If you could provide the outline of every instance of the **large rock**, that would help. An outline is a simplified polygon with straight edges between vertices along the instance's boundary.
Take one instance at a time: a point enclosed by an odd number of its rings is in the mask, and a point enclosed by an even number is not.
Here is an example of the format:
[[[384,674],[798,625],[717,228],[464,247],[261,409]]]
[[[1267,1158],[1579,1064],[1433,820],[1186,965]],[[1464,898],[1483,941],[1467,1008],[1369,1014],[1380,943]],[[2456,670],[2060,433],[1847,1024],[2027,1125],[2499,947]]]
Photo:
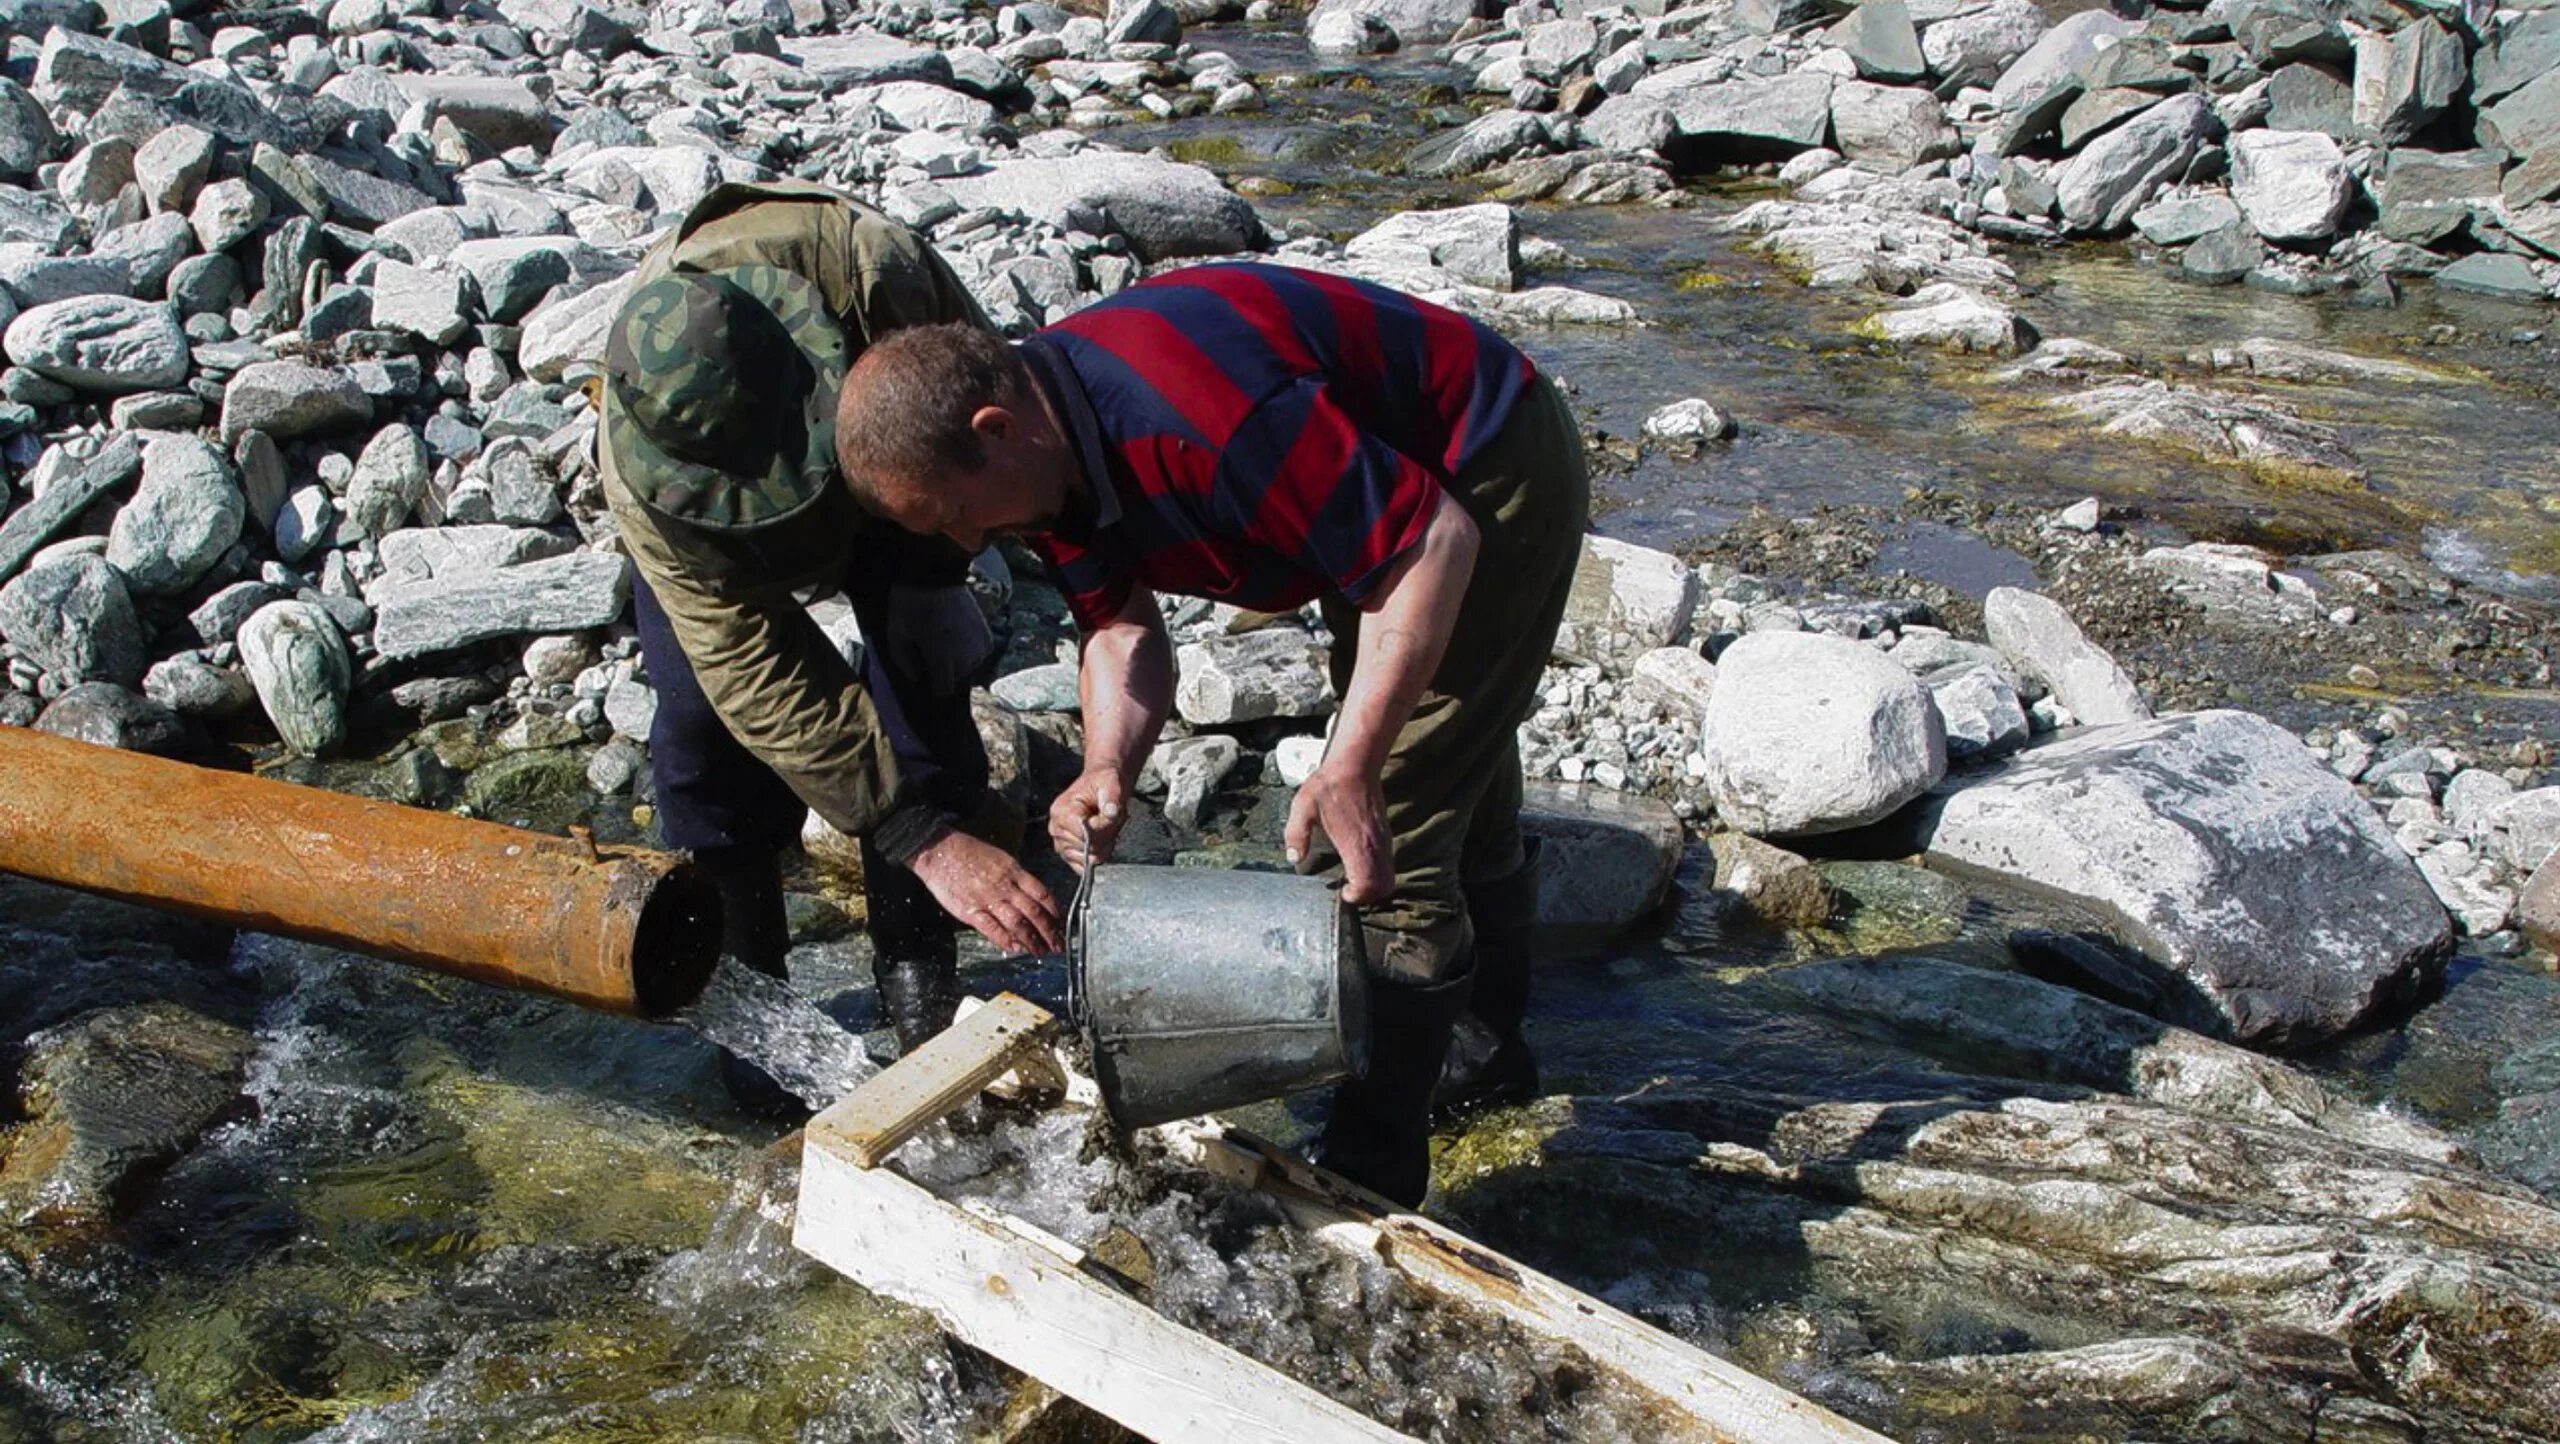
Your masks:
[[[2117,41],[2141,32],[2141,21],[2122,18],[2102,8],[2080,12],[2058,21],[2003,71],[1992,90],[1994,101],[2005,110],[2014,110],[2047,94],[2056,84],[2072,78],[2086,60]]]
[[[559,382],[570,365],[581,360],[601,360],[613,317],[630,290],[631,280],[627,276],[547,303],[525,318],[517,358],[527,375],[546,384]]]
[[[440,347],[454,343],[470,325],[473,311],[464,288],[464,273],[456,270],[432,270],[386,259],[375,272],[372,289],[372,320],[375,327],[408,333]]]
[[[1743,832],[1780,835],[1837,831],[1878,821],[1918,796],[1946,775],[1947,744],[1939,714],[1911,673],[1873,648],[1826,632],[1758,632],[1738,639],[1719,656],[1714,690],[1703,717],[1708,783],[1722,821]]]
[[[1446,40],[1476,14],[1476,0],[1321,0],[1309,11],[1309,27],[1336,11],[1349,11],[1365,15],[1392,32],[1401,43],[1408,45]]]
[[[397,422],[378,431],[361,452],[346,486],[343,503],[346,520],[355,537],[385,538],[406,524],[415,506],[425,494],[429,477],[429,459],[423,439],[415,428]]]
[[[1863,79],[1893,83],[1919,82],[1927,77],[1927,66],[1916,29],[1904,0],[1865,0],[1823,34],[1825,42],[1846,51]]]
[[[2472,57],[2471,98],[2476,105],[2490,105],[2546,74],[2560,72],[2560,6],[2528,14],[2512,15],[2489,42]]]
[[[2505,159],[2500,152],[2484,150],[2442,153],[2403,148],[2389,151],[2378,193],[2381,228],[2387,238],[2427,246],[2464,228],[2475,214],[2495,211]]]
[[[2026,744],[2031,734],[2029,719],[2017,691],[1999,667],[1977,664],[1957,664],[1929,673],[1922,679],[1940,716],[1946,737],[1951,762],[1969,762],[2000,756]]]
[[[106,682],[87,682],[74,686],[48,704],[32,725],[36,730],[101,747],[175,756],[188,744],[186,722],[170,707],[127,686]]]
[[[319,367],[296,361],[254,363],[235,374],[224,389],[221,432],[225,445],[235,444],[244,433],[255,429],[277,439],[338,432],[371,422],[374,404],[348,369]]]
[[[2551,288],[2543,283],[2523,258],[2510,254],[2482,252],[2460,258],[2437,273],[2433,280],[2439,288],[2519,302],[2537,302],[2550,298]]]
[[[520,320],[556,286],[576,280],[594,280],[620,268],[594,249],[573,237],[529,236],[466,241],[455,246],[448,256],[450,263],[471,275],[477,287],[483,312],[489,319],[510,323]]]
[[[1252,205],[1204,168],[1147,155],[1095,149],[1068,158],[1019,160],[942,184],[963,207],[994,206],[1074,229],[1092,229],[1096,219],[1121,232],[1144,261],[1229,254],[1258,247],[1263,237],[1261,222]]]
[[[203,577],[241,536],[246,510],[244,495],[224,454],[196,435],[156,436],[144,449],[140,484],[133,499],[116,513],[105,558],[122,573],[133,593],[149,596],[181,593]]]
[[[2481,142],[2501,146],[2521,156],[2540,158],[2546,152],[2560,148],[2560,71],[2551,71],[2481,111],[2478,131]]]
[[[1669,553],[1600,536],[1586,536],[1554,647],[1555,655],[1622,674],[1645,652],[1678,642],[1687,630],[1700,599],[1696,572]]]
[[[2390,33],[2365,33],[2355,41],[2354,121],[2375,140],[2386,145],[2402,144],[2430,124],[2461,96],[2470,72],[2463,42],[2435,21],[2423,21]]]
[[[15,181],[30,177],[39,165],[51,159],[60,139],[41,103],[13,80],[0,76],[0,180]]]
[[[2259,130],[2236,134],[2230,139],[2234,201],[2260,236],[2277,243],[2308,243],[2333,237],[2359,190],[2338,143],[2324,133]]]
[[[2047,34],[2048,26],[2042,10],[2028,0],[1995,0],[1988,6],[1927,25],[1922,32],[1922,51],[1931,71],[1945,85],[1989,85]]]
[[[2319,0],[2248,0],[2248,4],[2236,6],[2230,24],[2232,36],[2261,70],[2271,70],[2292,61],[2314,61],[2343,65],[2351,60],[2351,46],[2337,19],[2336,9]]]
[[[2345,142],[2359,137],[2355,116],[2355,92],[2350,82],[2341,74],[2322,64],[2299,63],[2279,69],[2267,82],[2265,123],[2274,130],[2320,131]]]
[[[1275,626],[1186,645],[1179,649],[1175,707],[1184,720],[1196,726],[1228,725],[1276,717],[1305,718],[1329,715],[1337,703],[1326,666],[1327,650],[1309,634],[1290,626]]]
[[[189,364],[188,342],[174,307],[162,303],[115,295],[91,295],[36,306],[21,313],[0,336],[8,360],[75,389],[112,394],[173,388],[185,381]]]
[[[2221,132],[2211,106],[2198,96],[2172,97],[2104,135],[2064,165],[2055,177],[2056,198],[2068,230],[2105,234],[2119,232],[2162,185],[2183,175],[2200,147]]]
[[[166,1003],[99,1010],[30,1038],[16,1092],[27,1121],[12,1131],[0,1169],[0,1213],[12,1225],[77,1231],[105,1226],[150,1172],[174,1160],[226,1116],[249,1111],[241,1083],[258,1041],[246,1031]]]
[[[1541,927],[1552,935],[1599,943],[1619,935],[1657,910],[1668,895],[1683,846],[1682,824],[1670,807],[1657,799],[1579,784],[1531,781],[1525,783],[1521,822],[1524,834],[1544,841],[1536,910]]]
[[[615,554],[578,553],[511,567],[380,588],[368,595],[376,611],[374,646],[383,659],[396,660],[451,650],[491,638],[532,633],[564,633],[607,625],[621,616],[628,594],[624,560]]]
[[[2112,657],[2085,637],[2067,611],[2048,597],[2015,588],[1993,588],[1983,604],[1988,639],[2022,674],[2042,683],[2080,723],[2100,725],[2148,719],[2152,711],[2134,683]]]
[[[1409,152],[1405,169],[1423,177],[1471,174],[1526,154],[1543,154],[1554,147],[1549,117],[1522,110],[1503,109],[1486,112],[1462,127],[1428,137]],[[1630,101],[1619,98],[1604,102],[1585,125],[1592,143],[1610,150],[1651,150],[1671,136],[1669,113],[1652,100]]]
[[[522,145],[547,146],[551,138],[551,119],[546,105],[522,81],[492,76],[403,74],[392,77],[392,84],[412,103],[423,107],[429,119],[449,120],[457,129],[500,151]]]
[[[2120,920],[2126,940],[2168,971],[2167,1013],[2176,1021],[2265,1046],[2307,1046],[2352,1028],[2387,1003],[2412,996],[2431,980],[2451,942],[2451,920],[2373,808],[2285,730],[2250,713],[2214,711],[2101,729],[2029,752],[1985,780],[1956,791],[1934,807],[1928,848],[1931,859],[2016,879],[2100,906]]]
[[[129,88],[135,95],[158,99],[174,96],[196,77],[187,69],[137,47],[58,26],[47,33],[38,55],[30,89],[59,114],[85,115],[96,111],[118,88]]]
[[[2010,308],[1950,282],[1938,282],[1921,289],[1901,305],[1870,317],[1858,327],[1859,333],[1893,345],[1925,345],[1963,353],[2011,356],[2033,349],[2039,339],[2034,327]]]
[[[1516,289],[1520,265],[1518,217],[1511,207],[1496,201],[1442,210],[1398,213],[1348,241],[1343,251],[1350,260],[1417,272],[1426,281],[1439,272],[1437,283],[1406,289],[1434,289],[1452,279],[1505,292]]]
[[[1677,68],[1650,75],[1637,83],[1627,99],[1658,101],[1671,120],[1677,155],[1684,163],[1711,163],[1779,158],[1826,144],[1830,128],[1832,77],[1804,70],[1772,77],[1743,77],[1704,83]]]
[[[436,580],[452,581],[570,554],[576,547],[571,539],[537,528],[482,524],[400,529],[381,537],[377,545],[382,574],[366,585],[367,600],[378,606],[386,592],[414,583]]]
[[[0,526],[0,580],[13,576],[34,554],[71,525],[101,497],[134,481],[140,475],[141,447],[131,434],[115,436],[95,453],[61,474],[42,492],[17,507]]]
[[[2047,405],[2099,424],[2103,433],[2149,440],[2214,459],[2238,463],[2277,478],[2335,482],[2363,480],[2365,465],[2331,427],[2304,419],[2291,407],[2268,397],[2144,380],[2103,384],[2052,399]],[[2219,231],[2189,246],[2190,269],[2196,253],[2230,233]]]
[[[851,87],[906,81],[943,85],[953,79],[948,59],[939,50],[873,33],[843,35],[815,35],[794,37],[781,42],[782,54],[822,82],[829,93]]]
[[[1944,108],[1927,90],[1854,81],[1835,86],[1831,98],[1831,119],[1835,146],[1850,162],[1890,173],[1898,173],[1930,160],[1954,156],[1961,148],[1961,140],[1947,121]]]
[[[262,707],[288,749],[303,756],[315,756],[334,748],[346,734],[346,701],[353,679],[351,659],[335,622],[315,604],[288,599],[268,604],[243,623],[236,638],[242,662]]]
[[[0,633],[18,654],[55,676],[70,682],[103,681],[130,687],[139,683],[147,660],[141,626],[122,575],[101,556],[90,554],[55,555],[33,565],[0,590]]]

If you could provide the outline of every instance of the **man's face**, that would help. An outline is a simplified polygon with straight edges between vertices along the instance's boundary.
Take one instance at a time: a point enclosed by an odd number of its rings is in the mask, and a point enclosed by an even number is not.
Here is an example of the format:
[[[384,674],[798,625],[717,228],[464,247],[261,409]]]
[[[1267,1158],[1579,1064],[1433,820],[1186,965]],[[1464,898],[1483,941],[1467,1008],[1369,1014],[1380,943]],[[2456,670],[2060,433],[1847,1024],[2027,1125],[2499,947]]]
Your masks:
[[[989,446],[986,465],[973,472],[952,472],[930,481],[896,484],[881,497],[881,509],[902,528],[916,533],[941,536],[974,555],[997,536],[1045,531],[1054,527],[1064,503],[1064,480],[1052,467],[1040,465],[1041,457],[1015,454],[1015,448]]]

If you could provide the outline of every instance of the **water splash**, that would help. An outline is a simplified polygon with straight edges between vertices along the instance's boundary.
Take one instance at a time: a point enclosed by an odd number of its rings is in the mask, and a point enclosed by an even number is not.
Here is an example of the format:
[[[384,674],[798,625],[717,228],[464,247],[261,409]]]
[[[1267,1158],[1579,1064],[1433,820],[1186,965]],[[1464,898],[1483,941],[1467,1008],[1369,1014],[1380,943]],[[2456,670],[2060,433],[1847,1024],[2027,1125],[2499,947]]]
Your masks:
[[[824,1109],[879,1070],[860,1039],[796,991],[784,980],[768,977],[723,958],[698,1001],[679,1015],[679,1020],[710,1041],[755,1064],[813,1108]]]

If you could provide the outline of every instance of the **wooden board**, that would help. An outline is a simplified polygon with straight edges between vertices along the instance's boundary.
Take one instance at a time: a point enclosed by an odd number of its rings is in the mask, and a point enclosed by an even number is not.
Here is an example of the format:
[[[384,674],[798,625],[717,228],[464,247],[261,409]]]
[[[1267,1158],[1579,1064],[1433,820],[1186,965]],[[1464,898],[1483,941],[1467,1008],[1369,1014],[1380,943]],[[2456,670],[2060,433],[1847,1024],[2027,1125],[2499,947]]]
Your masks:
[[[874,1167],[914,1134],[970,1100],[994,1082],[1027,1064],[1035,1072],[1056,1072],[1046,1043],[1056,1027],[1053,1014],[1009,992],[970,1011],[923,1045],[864,1083],[808,1125],[810,1140],[866,1168]]]
[[[862,1167],[838,1147],[829,1112],[811,1124],[804,1159],[794,1246],[871,1290],[927,1310],[951,1333],[1159,1444],[1411,1444],[1409,1438],[1269,1368],[1165,1318],[1084,1271],[1079,1251],[1037,1231],[990,1219],[947,1202],[890,1169]]]

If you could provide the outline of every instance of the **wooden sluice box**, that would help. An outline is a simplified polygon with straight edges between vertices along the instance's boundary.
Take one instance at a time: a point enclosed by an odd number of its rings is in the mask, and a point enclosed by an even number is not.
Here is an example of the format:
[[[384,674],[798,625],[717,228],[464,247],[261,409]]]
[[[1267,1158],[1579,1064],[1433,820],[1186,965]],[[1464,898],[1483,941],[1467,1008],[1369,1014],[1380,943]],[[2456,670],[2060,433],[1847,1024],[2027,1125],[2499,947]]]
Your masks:
[[[1291,1377],[1156,1312],[1070,1242],[976,1200],[950,1200],[889,1166],[899,1145],[983,1092],[1090,1100],[1090,1082],[1070,1076],[1051,1049],[1057,1021],[1043,1009],[1008,994],[970,1012],[931,1043],[877,1075],[813,1120],[805,1132],[794,1246],[870,1290],[926,1310],[951,1334],[1158,1444],[1359,1444],[1413,1439]],[[1375,1259],[1430,1301],[1498,1320],[1549,1350],[1573,1356],[1662,1426],[1652,1438],[1753,1444],[1890,1444],[1882,1436],[1413,1213],[1403,1211],[1242,1131],[1202,1120],[1154,1129],[1172,1159],[1224,1184],[1266,1194],[1300,1231],[1326,1246]]]

